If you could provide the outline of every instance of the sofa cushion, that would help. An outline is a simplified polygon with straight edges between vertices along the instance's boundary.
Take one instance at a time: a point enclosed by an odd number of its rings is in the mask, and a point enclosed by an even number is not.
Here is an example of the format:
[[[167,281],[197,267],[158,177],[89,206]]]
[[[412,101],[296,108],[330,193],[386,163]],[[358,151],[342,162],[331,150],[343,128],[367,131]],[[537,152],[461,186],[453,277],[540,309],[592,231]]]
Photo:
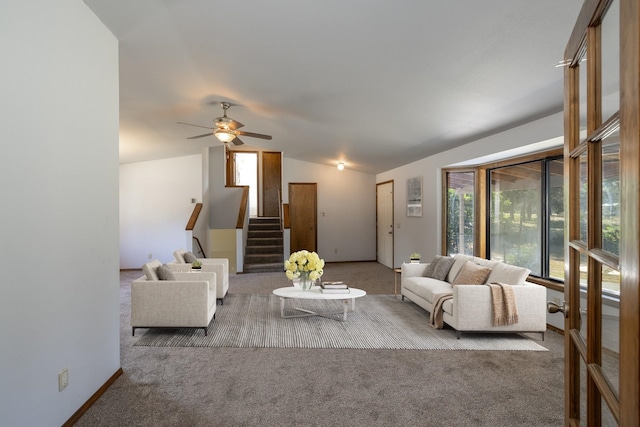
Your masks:
[[[446,294],[452,292],[452,285],[445,281],[441,281],[436,279],[430,278],[412,278],[416,280],[416,287],[414,293],[427,301],[432,304],[434,303],[434,295]]]
[[[410,277],[406,278],[403,282],[403,288],[404,288],[414,293],[418,292],[417,291],[417,280],[415,280],[421,278],[418,276],[414,277]]]
[[[431,262],[425,271],[424,276],[440,280],[445,280],[451,268],[455,261],[455,259],[451,257],[437,255]]]
[[[157,268],[162,265],[160,261],[158,260],[153,260],[143,265],[142,269],[145,274],[147,280],[152,280],[156,281],[159,280],[157,273]]]
[[[491,268],[481,266],[477,264],[472,261],[466,261],[466,262],[454,280],[452,285],[480,285],[484,284],[491,271]]]
[[[192,253],[191,252],[187,252],[183,254],[183,257],[186,263],[192,263],[196,261],[197,261],[197,257]]]
[[[175,277],[172,271],[168,268],[166,264],[165,265],[161,265],[157,267],[156,272],[157,275],[159,280],[175,280]]]
[[[499,282],[514,285],[520,285],[524,283],[531,271],[528,269],[503,263],[499,263],[493,267],[491,273],[487,279],[487,283],[495,283]]]

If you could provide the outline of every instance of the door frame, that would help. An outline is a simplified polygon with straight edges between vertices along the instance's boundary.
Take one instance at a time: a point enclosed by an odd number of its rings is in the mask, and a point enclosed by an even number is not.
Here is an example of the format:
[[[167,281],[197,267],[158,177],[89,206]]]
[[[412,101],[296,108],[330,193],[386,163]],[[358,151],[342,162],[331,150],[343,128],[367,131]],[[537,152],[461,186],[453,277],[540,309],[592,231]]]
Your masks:
[[[602,47],[600,25],[613,0],[585,0],[565,51],[564,62],[568,65],[565,71],[565,188],[567,213],[565,256],[565,338],[565,426],[581,426],[581,415],[585,416],[588,425],[601,425],[603,401],[620,426],[640,426],[640,280],[640,204],[637,187],[640,177],[638,170],[640,166],[640,2],[636,0],[620,0],[620,111],[610,117],[602,117],[601,98],[602,50],[611,46]],[[620,124],[620,241],[619,256],[606,253],[601,249],[601,209],[600,190],[602,181],[601,170],[601,143],[608,129]],[[601,274],[603,265],[620,272],[619,375],[619,394],[615,391],[602,368],[602,287]],[[587,138],[580,140],[580,63],[586,52],[588,60],[583,66],[587,68]],[[587,235],[586,241],[581,240],[580,219],[580,171],[586,164],[588,196]],[[581,335],[580,268],[581,258],[587,257],[587,328],[586,339]],[[581,414],[581,371],[586,378],[586,414]]]
[[[394,180],[388,180],[380,183],[376,183],[376,261],[379,262],[379,249],[378,244],[379,240],[378,231],[378,213],[379,209],[378,190],[380,186],[390,184],[391,186],[391,195],[392,200],[391,215],[391,232],[392,236],[391,259],[391,268],[395,268],[395,230],[394,225],[395,217],[394,190]]]
[[[293,252],[302,249],[306,249],[310,251],[317,251],[318,243],[317,205],[317,183],[305,182],[288,182],[289,217],[290,239],[290,250]],[[300,222],[296,210],[295,197],[291,196],[296,187],[306,187],[313,188],[314,197],[313,204],[313,218],[305,218],[305,222],[311,222],[313,226],[313,247],[299,248],[293,245],[295,232],[297,234],[296,226]]]

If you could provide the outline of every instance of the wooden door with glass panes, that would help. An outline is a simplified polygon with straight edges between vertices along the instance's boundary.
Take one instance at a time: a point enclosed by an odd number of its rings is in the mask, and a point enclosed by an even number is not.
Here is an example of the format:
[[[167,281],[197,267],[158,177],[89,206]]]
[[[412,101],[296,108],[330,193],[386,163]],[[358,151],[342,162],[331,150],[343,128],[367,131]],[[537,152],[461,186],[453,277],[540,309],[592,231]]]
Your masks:
[[[567,211],[565,266],[565,303],[561,308],[565,314],[565,425],[580,426],[618,425],[625,426],[640,426],[640,353],[639,348],[640,314],[639,308],[640,224],[638,182],[640,162],[639,92],[640,83],[640,2],[636,0],[586,0],[565,51],[565,204]]]

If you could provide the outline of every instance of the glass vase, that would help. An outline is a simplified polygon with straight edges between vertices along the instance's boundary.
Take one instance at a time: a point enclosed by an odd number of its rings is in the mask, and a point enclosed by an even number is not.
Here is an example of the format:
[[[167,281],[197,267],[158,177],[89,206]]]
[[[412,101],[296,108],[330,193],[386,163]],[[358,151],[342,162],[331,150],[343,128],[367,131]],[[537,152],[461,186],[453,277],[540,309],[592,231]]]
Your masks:
[[[301,274],[299,278],[299,282],[300,288],[301,290],[306,291],[310,290],[314,285],[315,281],[310,279],[308,274]]]

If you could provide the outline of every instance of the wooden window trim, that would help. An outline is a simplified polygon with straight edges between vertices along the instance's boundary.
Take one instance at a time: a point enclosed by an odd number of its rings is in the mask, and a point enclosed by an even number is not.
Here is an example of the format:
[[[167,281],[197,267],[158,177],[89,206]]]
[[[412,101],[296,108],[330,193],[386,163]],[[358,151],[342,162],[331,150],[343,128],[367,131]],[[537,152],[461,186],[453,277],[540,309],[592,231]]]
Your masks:
[[[474,229],[474,255],[483,258],[487,257],[487,243],[486,239],[487,223],[487,170],[537,161],[543,161],[553,158],[562,158],[564,153],[564,146],[552,149],[520,156],[512,157],[493,162],[473,166],[447,167],[441,170],[441,216],[442,220],[441,239],[441,254],[445,256],[447,245],[447,199],[448,189],[447,174],[453,172],[474,172],[476,197],[475,210],[474,214],[476,218]],[[564,284],[553,279],[530,277],[526,280],[560,292],[564,292]]]

